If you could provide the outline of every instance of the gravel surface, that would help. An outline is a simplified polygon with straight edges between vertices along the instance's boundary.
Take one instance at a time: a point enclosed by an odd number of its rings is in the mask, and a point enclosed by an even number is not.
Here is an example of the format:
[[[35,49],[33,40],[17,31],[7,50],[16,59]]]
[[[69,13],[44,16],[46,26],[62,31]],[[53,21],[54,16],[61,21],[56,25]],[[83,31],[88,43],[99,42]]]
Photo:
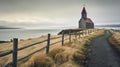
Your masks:
[[[86,66],[87,67],[120,67],[120,58],[116,52],[114,50],[109,44],[107,41],[107,39],[110,35],[111,34],[107,31],[106,31],[104,36],[101,36],[97,38],[92,41],[92,45],[90,46],[91,50],[91,51],[88,56],[89,60],[88,58],[88,62]]]

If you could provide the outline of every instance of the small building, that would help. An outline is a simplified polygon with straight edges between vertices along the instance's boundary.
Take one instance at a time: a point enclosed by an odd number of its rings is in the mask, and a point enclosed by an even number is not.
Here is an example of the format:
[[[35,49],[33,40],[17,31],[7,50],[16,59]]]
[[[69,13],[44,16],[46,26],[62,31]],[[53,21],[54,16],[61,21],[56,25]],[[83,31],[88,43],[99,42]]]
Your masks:
[[[81,13],[81,19],[79,21],[79,28],[87,29],[91,29],[94,28],[94,24],[92,20],[89,18],[87,18],[87,13],[85,7],[83,7],[83,9]]]

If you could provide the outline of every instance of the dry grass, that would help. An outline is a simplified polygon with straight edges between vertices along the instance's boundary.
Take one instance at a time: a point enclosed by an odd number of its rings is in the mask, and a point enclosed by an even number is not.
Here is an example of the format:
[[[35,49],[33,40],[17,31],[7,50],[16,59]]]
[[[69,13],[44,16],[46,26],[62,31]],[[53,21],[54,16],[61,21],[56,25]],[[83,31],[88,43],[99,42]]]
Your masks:
[[[109,41],[120,53],[120,32],[116,32],[111,30],[110,33],[111,31],[112,35],[109,39]]]
[[[99,30],[99,31],[92,33],[91,34],[86,36],[82,36],[81,38],[77,39],[73,39],[71,43],[66,42],[64,45],[64,46],[57,45],[53,46],[51,46],[50,51],[47,55],[46,55],[44,51],[43,52],[39,52],[33,55],[29,58],[26,60],[19,62],[18,65],[20,67],[84,67],[84,65],[86,62],[86,57],[89,51],[89,49],[85,48],[89,45],[90,45],[91,40],[96,37],[103,34],[104,32],[104,30]],[[44,46],[45,46],[46,43],[44,43],[40,45],[39,44],[30,48],[24,49],[26,50],[19,51],[19,56],[17,57],[21,57],[29,53],[30,52],[31,52]],[[43,37],[32,39],[27,40],[23,40],[19,42],[19,47],[23,46],[23,44],[27,44],[29,43],[43,40],[47,38],[48,37],[44,36]],[[2,64],[1,66],[8,62],[8,60],[12,59],[10,57],[12,56],[8,55],[8,56],[1,58],[0,59],[0,64]],[[10,45],[12,43],[7,44],[10,46],[8,47],[10,48],[4,49],[6,48],[0,49],[0,51],[8,50],[11,49],[12,45]],[[55,40],[54,40],[50,42],[55,42],[60,40],[62,38]],[[4,62],[3,59],[6,59]],[[55,37],[54,35],[53,37]]]
[[[52,48],[48,54],[47,55],[44,53],[40,53],[42,52],[38,53],[34,54],[36,55],[31,56],[29,60],[28,60],[24,63],[22,63],[18,66],[21,67],[84,67],[84,66],[86,62],[87,56],[87,52],[88,54],[89,49],[85,48],[89,45],[90,45],[90,40],[98,36],[103,34],[104,32],[104,30],[100,30],[100,31],[93,33],[88,36],[80,37],[82,38],[72,40],[72,42],[70,43],[65,43],[64,46],[56,46],[52,47]]]
[[[40,55],[36,54],[34,55],[28,60],[29,62],[24,63],[19,66],[22,67],[53,67],[54,65],[54,63],[52,59],[48,56],[44,54],[38,54]]]
[[[69,47],[64,46],[62,47],[55,47],[50,51],[48,55],[42,54],[36,54],[31,57],[27,62],[21,64],[20,67],[72,67],[70,66],[75,67],[83,67],[84,60],[86,59],[85,55],[84,55],[77,49],[76,49]]]
[[[45,46],[46,46],[47,43],[46,42],[44,43],[38,44],[25,49],[20,51],[18,51],[18,58],[20,58],[27,55],[32,52],[37,50]],[[37,42],[47,39],[47,36],[40,36],[42,37],[28,39],[28,40],[19,41],[18,47],[21,47],[31,43]],[[12,60],[12,55],[11,54],[3,57],[0,57],[0,67],[1,67],[5,64]],[[12,49],[13,45],[12,47],[12,43],[0,43],[0,52],[1,52]],[[60,40],[62,38],[58,38],[60,39],[51,40],[51,43],[55,42]],[[58,35],[51,35],[51,37],[58,37]],[[41,53],[45,53],[44,49],[42,52],[41,50]],[[56,45],[59,46],[61,45]]]

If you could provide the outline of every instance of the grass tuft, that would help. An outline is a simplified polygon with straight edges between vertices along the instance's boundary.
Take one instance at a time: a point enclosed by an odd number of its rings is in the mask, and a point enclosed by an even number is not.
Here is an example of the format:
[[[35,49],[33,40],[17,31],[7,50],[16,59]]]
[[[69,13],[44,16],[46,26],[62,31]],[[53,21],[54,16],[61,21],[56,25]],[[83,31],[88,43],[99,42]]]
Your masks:
[[[113,34],[112,35],[109,39],[109,41],[112,45],[113,46],[120,52],[120,32],[116,32],[112,30],[109,31]]]
[[[53,67],[54,65],[54,63],[52,59],[48,56],[44,54],[38,55],[40,54],[37,54],[33,56],[28,60],[28,62],[23,65],[19,66],[22,67]]]

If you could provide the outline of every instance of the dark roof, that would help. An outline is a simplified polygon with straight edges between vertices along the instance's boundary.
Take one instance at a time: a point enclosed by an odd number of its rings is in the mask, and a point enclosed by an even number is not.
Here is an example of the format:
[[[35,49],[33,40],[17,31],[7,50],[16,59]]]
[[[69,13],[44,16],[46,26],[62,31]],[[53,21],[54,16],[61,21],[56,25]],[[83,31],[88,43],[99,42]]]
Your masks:
[[[83,7],[82,14],[86,14],[87,13],[85,7]]]
[[[69,32],[72,33],[84,30],[82,29],[79,28],[75,29],[65,29],[59,32],[58,35],[62,34],[63,31],[64,33],[65,34],[69,34]]]
[[[88,18],[84,20],[86,21],[84,22],[89,23],[93,23],[93,21],[89,18]]]

